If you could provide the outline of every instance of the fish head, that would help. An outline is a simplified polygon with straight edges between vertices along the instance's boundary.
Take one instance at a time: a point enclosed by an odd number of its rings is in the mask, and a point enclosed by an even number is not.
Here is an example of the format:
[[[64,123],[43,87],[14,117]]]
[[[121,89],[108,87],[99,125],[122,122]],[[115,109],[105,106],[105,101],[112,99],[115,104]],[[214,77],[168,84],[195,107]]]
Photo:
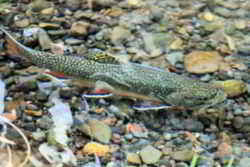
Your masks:
[[[192,108],[206,108],[218,106],[223,104],[225,101],[227,97],[227,96],[223,89],[212,86],[210,87],[209,85],[208,87],[206,86],[205,88],[201,88],[201,90],[199,91],[195,91],[192,95],[190,102],[191,109]]]
[[[221,104],[224,102],[227,96],[223,89],[214,87],[215,86],[211,86],[199,82],[199,84],[194,84],[191,86],[186,87],[176,92],[171,93],[165,96],[160,97],[160,99],[165,101],[166,103],[170,103],[171,105],[180,106],[191,109],[206,108]]]

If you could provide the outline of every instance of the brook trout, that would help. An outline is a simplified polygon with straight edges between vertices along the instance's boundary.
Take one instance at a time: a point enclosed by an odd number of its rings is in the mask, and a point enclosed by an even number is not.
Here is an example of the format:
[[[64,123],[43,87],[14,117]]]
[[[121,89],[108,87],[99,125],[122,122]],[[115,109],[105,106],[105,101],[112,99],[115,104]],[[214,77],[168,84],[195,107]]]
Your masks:
[[[25,46],[18,42],[4,29],[0,28],[0,30],[5,34],[7,54],[18,56],[26,60],[39,67],[49,69],[49,70],[62,73],[66,75],[86,80],[94,85],[98,82],[105,83],[105,88],[115,94],[122,94],[122,92],[126,92],[128,96],[132,96],[138,98],[146,98],[150,100],[161,102],[162,104],[166,104],[174,106],[180,106],[188,108],[207,107],[221,103],[226,99],[226,95],[223,90],[210,84],[172,73],[155,67],[147,66],[135,63],[123,63],[117,64],[113,63],[96,61],[93,59],[86,59],[81,57],[38,51]]]

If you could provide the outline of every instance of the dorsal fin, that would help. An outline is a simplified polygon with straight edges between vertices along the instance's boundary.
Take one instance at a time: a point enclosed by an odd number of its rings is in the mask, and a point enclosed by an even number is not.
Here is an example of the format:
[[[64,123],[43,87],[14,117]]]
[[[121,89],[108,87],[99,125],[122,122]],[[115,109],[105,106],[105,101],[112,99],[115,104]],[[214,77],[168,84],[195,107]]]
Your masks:
[[[114,64],[120,64],[120,63],[115,56],[106,52],[105,52],[98,50],[92,50],[94,51],[90,51],[85,57],[86,59],[94,61],[99,63]]]

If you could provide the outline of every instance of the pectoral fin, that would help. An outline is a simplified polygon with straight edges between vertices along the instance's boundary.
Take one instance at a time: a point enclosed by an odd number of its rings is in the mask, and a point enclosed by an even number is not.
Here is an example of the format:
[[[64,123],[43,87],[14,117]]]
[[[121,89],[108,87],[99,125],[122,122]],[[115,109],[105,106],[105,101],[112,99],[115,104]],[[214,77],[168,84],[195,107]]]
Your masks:
[[[111,93],[114,89],[113,87],[105,82],[101,81],[96,81],[95,85],[95,89],[90,93],[82,95],[87,98],[106,98],[114,95]]]
[[[142,111],[155,110],[168,109],[172,109],[173,107],[173,106],[166,104],[146,104],[148,105],[141,104],[137,104],[132,107],[132,108],[138,111]]]

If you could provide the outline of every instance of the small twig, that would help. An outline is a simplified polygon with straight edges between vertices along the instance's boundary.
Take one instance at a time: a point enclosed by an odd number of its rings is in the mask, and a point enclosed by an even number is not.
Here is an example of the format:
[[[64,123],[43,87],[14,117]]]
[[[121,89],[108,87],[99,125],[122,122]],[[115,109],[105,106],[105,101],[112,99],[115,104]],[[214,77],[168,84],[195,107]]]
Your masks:
[[[13,167],[12,158],[12,153],[9,145],[7,145],[8,157],[8,163],[7,167]]]
[[[26,156],[24,161],[19,165],[19,167],[23,167],[28,161],[30,156],[31,156],[31,149],[30,144],[28,140],[22,131],[16,126],[7,119],[4,117],[0,115],[0,119],[15,129],[21,136],[24,140],[26,145],[27,145],[27,156]]]

